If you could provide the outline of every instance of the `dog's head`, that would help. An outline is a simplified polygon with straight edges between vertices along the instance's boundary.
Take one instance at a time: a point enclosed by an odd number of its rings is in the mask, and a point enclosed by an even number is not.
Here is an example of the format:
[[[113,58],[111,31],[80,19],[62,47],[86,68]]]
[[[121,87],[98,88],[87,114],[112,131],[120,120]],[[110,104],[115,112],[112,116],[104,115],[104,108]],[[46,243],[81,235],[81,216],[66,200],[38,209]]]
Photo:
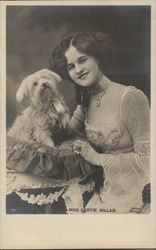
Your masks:
[[[55,73],[46,69],[43,69],[25,78],[20,85],[19,89],[18,89],[16,94],[16,98],[18,102],[21,102],[26,95],[30,98],[32,104],[36,107],[49,105],[53,100],[57,99],[58,93],[57,87],[57,83],[61,81],[61,77]]]

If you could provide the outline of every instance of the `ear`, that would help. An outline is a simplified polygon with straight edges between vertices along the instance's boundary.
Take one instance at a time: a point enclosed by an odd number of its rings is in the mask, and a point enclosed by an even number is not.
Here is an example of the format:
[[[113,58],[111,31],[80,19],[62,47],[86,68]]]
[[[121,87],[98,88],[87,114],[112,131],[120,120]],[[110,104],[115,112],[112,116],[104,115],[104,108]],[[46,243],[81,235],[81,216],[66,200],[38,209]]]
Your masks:
[[[29,92],[28,86],[28,82],[27,79],[24,79],[21,83],[19,88],[18,89],[16,93],[16,99],[19,103],[20,102],[23,100],[24,96],[27,96]]]
[[[54,78],[55,78],[57,82],[61,82],[62,80],[62,78],[56,73],[52,71],[53,72],[51,72]]]
[[[57,82],[61,82],[62,80],[62,78],[56,73],[50,70],[46,69],[44,69],[40,70],[40,71],[35,73],[37,73],[37,76],[39,72],[39,77],[45,77],[43,76],[47,77],[51,78],[51,77],[55,79]]]

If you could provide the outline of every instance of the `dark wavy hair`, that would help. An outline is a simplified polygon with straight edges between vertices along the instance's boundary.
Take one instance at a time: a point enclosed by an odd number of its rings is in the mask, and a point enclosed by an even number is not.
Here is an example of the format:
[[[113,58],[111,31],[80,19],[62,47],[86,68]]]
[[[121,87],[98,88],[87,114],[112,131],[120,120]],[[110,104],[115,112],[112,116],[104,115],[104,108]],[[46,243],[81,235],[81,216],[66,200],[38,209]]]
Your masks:
[[[49,63],[50,69],[54,71],[60,75],[63,79],[70,79],[67,68],[67,61],[65,55],[65,53],[71,45],[72,45],[77,48],[78,51],[85,54],[92,56],[96,59],[103,73],[107,75],[108,72],[109,74],[109,69],[112,63],[112,44],[110,36],[107,34],[102,33],[98,32],[80,32],[72,36],[70,36],[64,39],[60,42],[56,48],[51,51],[49,59]]]

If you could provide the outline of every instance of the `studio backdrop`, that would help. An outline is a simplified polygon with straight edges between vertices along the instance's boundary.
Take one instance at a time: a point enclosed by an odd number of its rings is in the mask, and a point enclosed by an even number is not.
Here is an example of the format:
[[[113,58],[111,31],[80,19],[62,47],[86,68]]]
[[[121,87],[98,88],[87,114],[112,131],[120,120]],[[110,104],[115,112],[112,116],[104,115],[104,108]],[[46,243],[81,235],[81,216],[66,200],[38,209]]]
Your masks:
[[[109,77],[116,82],[127,85],[133,85],[142,90],[148,97],[150,102],[150,17],[151,13],[150,6],[80,6],[58,6],[7,6],[7,56],[7,127],[10,127],[15,117],[27,104],[26,102],[18,106],[15,97],[16,91],[20,83],[27,75],[43,68],[48,68],[49,53],[58,43],[62,38],[79,31],[98,31],[110,34],[113,44],[113,63]],[[68,81],[63,81],[59,87],[72,111],[75,107],[75,101],[74,88],[72,83]]]

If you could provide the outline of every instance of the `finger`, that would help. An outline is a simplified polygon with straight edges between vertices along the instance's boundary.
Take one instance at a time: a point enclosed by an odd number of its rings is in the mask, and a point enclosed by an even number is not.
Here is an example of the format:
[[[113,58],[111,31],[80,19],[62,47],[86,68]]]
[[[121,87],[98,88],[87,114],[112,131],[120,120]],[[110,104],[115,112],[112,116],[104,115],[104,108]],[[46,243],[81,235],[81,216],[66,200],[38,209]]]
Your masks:
[[[81,147],[79,146],[73,146],[73,151],[76,152],[74,151],[80,152],[81,151]]]
[[[82,150],[82,147],[76,146],[78,147],[74,147],[73,150],[73,152],[77,154],[80,154]]]
[[[81,148],[77,148],[79,147],[75,148],[74,147],[73,151],[75,154],[80,155],[81,153]]]
[[[82,146],[86,145],[86,143],[82,141],[76,141],[72,144],[75,146]]]
[[[75,143],[85,143],[83,142],[85,141],[81,140],[78,139],[73,142]]]

